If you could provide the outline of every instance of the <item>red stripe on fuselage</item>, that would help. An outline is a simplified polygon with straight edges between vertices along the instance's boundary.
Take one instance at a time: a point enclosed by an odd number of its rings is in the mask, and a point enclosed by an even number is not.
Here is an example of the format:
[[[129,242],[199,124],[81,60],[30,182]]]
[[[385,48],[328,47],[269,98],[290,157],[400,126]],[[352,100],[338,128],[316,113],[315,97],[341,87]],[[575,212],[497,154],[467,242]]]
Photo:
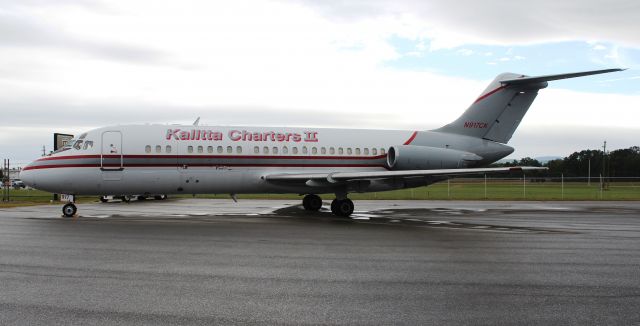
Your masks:
[[[385,158],[387,155],[365,156],[298,156],[295,154],[286,156],[268,155],[188,155],[154,155],[137,154],[133,155],[123,155],[123,159],[130,158],[155,158],[178,159],[190,159],[195,158],[212,159],[216,158],[231,159],[288,159],[293,160],[297,159],[314,160],[324,160],[328,159],[339,160],[368,160]],[[100,158],[100,155],[71,155],[69,156],[49,157],[37,159],[35,162],[53,160],[64,160],[90,158]],[[120,158],[120,155],[103,155],[102,158]],[[404,144],[407,144],[415,138],[415,134]]]
[[[403,145],[408,145],[414,140],[417,135],[418,131],[414,131],[410,138],[406,141],[405,141]],[[383,157],[386,157],[386,155],[383,155]]]
[[[306,168],[329,167],[359,167],[382,168],[389,169],[383,164],[292,164],[280,163],[282,164],[274,163],[267,164],[253,163],[234,163],[232,164],[188,164],[189,167],[218,167],[222,166],[227,167],[295,167]],[[27,166],[23,170],[49,169],[66,168],[97,168],[102,167],[98,164],[59,164],[57,165]],[[125,164],[123,168],[161,167],[177,168],[176,164]],[[119,165],[110,164],[102,166],[108,168],[119,167],[121,166]]]

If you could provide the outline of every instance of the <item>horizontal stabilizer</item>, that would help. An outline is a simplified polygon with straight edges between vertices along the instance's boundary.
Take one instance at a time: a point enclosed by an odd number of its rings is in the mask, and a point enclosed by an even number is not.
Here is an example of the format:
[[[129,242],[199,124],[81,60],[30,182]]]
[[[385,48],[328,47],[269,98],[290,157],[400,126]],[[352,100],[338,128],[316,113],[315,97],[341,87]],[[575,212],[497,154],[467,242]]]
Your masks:
[[[560,74],[540,76],[536,76],[528,77],[524,75],[519,78],[503,80],[500,80],[500,83],[504,85],[516,85],[533,84],[543,82],[586,76],[607,73],[626,70],[624,69],[616,68],[614,69],[608,69],[588,71],[571,73]]]

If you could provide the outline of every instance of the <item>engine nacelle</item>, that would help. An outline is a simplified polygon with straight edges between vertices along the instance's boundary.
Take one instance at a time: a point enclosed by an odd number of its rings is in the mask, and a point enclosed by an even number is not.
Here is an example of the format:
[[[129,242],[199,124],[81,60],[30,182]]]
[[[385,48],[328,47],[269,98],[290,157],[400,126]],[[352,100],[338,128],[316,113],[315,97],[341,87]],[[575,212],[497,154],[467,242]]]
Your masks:
[[[443,169],[462,168],[467,167],[474,162],[482,159],[482,157],[472,153],[453,149],[410,145],[399,145],[390,147],[387,154],[387,164],[393,170],[415,170],[438,169]]]

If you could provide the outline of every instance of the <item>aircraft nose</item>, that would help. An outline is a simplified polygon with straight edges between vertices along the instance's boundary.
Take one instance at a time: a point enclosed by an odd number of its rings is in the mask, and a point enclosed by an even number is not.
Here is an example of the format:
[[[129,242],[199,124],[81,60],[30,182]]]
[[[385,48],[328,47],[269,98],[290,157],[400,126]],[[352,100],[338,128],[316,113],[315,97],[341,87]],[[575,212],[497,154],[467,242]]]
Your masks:
[[[33,188],[35,186],[36,182],[35,177],[35,173],[31,170],[28,168],[34,163],[30,163],[20,172],[19,177],[24,183],[26,185]]]

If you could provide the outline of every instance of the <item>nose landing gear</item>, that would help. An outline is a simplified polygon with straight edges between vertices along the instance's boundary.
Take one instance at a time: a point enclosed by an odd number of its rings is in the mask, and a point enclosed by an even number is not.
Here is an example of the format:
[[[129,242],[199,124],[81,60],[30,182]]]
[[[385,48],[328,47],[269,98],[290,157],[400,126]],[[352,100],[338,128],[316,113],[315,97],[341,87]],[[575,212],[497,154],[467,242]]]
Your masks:
[[[68,217],[66,218],[73,217],[77,212],[77,208],[74,203],[70,202],[70,203],[65,204],[62,209],[62,210],[64,217]]]

